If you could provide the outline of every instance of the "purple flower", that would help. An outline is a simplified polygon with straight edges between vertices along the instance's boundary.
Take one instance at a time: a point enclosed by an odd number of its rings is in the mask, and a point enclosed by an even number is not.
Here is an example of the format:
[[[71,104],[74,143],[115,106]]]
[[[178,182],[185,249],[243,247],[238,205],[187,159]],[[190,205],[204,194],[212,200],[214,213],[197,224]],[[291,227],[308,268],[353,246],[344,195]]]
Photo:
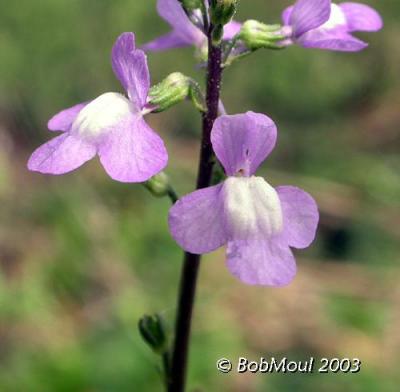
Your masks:
[[[115,74],[125,88],[128,98],[118,93],[112,92],[104,93],[92,101],[76,105],[57,114],[47,123],[50,131],[62,131],[63,133],[38,148],[31,156],[27,166],[30,170],[48,174],[60,175],[76,169],[92,158],[97,154],[104,168],[111,178],[123,182],[143,182],[162,170],[167,164],[168,156],[163,141],[149,126],[142,117],[151,110],[145,109],[150,84],[150,80],[146,57],[143,51],[135,49],[135,39],[133,33],[124,33],[118,37],[112,51],[112,66]]]
[[[206,36],[203,31],[203,21],[200,8],[194,11],[193,15],[197,22],[195,26],[184,11],[178,0],[158,0],[157,6],[157,10],[160,16],[169,23],[172,28],[171,32],[156,39],[144,45],[142,48],[148,51],[161,51],[181,47],[189,46],[193,45],[197,47],[201,47],[206,44]],[[241,24],[232,20],[231,22],[224,26],[224,35],[222,39],[229,40],[240,31]],[[208,1],[206,5],[208,8]]]
[[[277,130],[273,121],[265,115],[250,112],[244,114],[220,116],[215,122],[211,135],[212,144],[217,157],[223,166],[228,176],[223,183],[196,191],[183,197],[171,208],[169,216],[169,226],[173,237],[184,250],[197,254],[207,253],[227,244],[227,265],[231,273],[247,284],[256,285],[282,286],[288,284],[296,274],[296,265],[294,257],[289,247],[304,248],[310,245],[314,238],[319,217],[317,206],[312,197],[301,189],[290,186],[281,186],[275,189],[261,177],[254,176],[255,171],[273,149],[276,142]]]
[[[296,43],[304,47],[340,51],[359,51],[365,48],[368,44],[351,35],[352,32],[359,31],[377,31],[381,29],[383,25],[380,15],[372,8],[366,5],[351,2],[347,2],[338,4],[331,3],[331,0],[298,0],[294,5],[284,10],[282,17],[284,26],[283,31],[287,33],[288,39],[281,43],[288,45]]]

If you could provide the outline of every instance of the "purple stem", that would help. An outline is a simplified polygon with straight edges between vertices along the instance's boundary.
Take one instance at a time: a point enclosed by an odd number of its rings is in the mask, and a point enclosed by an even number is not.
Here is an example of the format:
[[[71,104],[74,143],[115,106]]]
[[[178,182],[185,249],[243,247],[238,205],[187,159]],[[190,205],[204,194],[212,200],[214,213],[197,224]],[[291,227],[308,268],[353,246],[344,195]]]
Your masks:
[[[195,297],[197,279],[200,263],[201,255],[192,254],[185,252],[181,276],[175,331],[175,338],[172,353],[172,363],[170,372],[168,392],[183,392],[185,388],[188,353],[192,314]],[[213,167],[213,153],[210,136],[213,124],[218,115],[218,110],[221,82],[222,71],[221,62],[222,55],[220,46],[213,46],[211,36],[213,27],[211,24],[208,31],[208,46],[207,89],[206,94],[207,112],[203,114],[202,125],[202,137],[196,190],[210,186]]]

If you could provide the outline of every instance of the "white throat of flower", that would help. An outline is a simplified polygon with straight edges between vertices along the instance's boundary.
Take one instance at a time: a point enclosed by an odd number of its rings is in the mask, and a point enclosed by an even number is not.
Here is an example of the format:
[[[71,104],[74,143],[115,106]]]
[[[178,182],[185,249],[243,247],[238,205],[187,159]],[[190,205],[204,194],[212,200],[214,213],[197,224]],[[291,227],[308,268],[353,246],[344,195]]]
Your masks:
[[[274,188],[267,183],[263,178],[252,176],[250,177],[229,177],[223,184],[223,195],[225,219],[227,228],[230,232],[231,237],[237,239],[254,239],[267,238],[280,233],[282,231],[283,223],[282,211],[280,201],[277,193]]]
[[[94,138],[101,135],[111,128],[116,125],[124,118],[133,112],[133,104],[124,96],[118,93],[110,92],[101,95],[91,102],[81,110],[77,117],[74,121],[72,125],[71,131],[78,133],[80,137]]]
[[[333,3],[331,5],[331,11],[329,19],[322,25],[317,29],[334,29],[335,27],[344,26],[346,25],[346,17],[344,13],[339,6]]]

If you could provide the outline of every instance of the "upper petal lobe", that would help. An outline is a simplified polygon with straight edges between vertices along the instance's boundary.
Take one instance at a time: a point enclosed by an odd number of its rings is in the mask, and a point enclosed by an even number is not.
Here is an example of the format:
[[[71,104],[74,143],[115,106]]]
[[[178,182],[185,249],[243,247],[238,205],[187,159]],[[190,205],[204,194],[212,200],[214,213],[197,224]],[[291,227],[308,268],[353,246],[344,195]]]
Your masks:
[[[212,145],[217,157],[224,167],[227,174],[232,176],[241,171],[246,176],[254,174],[258,167],[269,154],[275,146],[277,135],[277,130],[273,121],[265,115],[252,112],[248,112],[244,114],[230,115],[224,115],[220,117],[215,121],[211,134]]]
[[[150,85],[150,78],[146,56],[143,51],[135,48],[135,38],[133,33],[122,33],[117,39],[112,50],[112,66],[115,74],[127,92],[130,99],[138,112],[145,106]]]
[[[284,25],[286,26],[290,24],[290,17],[293,10],[293,6],[289,6],[283,11],[281,16],[283,24]]]
[[[205,37],[201,30],[194,26],[185,13],[179,1],[175,0],[158,0],[157,6],[157,10],[160,16],[170,24],[178,35],[183,39],[192,44],[200,43]]]
[[[180,35],[173,31],[171,32],[159,37],[152,41],[142,46],[142,49],[146,51],[162,51],[175,48],[183,47],[191,45],[191,42],[189,42]]]
[[[331,0],[298,0],[295,4],[289,18],[289,23],[293,28],[294,33],[297,38],[306,32],[316,28],[320,26],[326,22],[329,18],[331,10]]]

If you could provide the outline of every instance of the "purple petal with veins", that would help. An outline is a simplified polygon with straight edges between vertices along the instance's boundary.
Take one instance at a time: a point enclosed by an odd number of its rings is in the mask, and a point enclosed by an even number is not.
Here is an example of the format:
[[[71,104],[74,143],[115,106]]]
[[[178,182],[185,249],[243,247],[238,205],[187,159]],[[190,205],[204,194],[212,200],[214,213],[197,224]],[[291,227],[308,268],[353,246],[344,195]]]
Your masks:
[[[150,84],[150,79],[146,56],[142,50],[135,50],[135,38],[133,33],[123,33],[118,38],[112,49],[112,65],[115,74],[128,94],[129,99],[133,102],[135,111],[139,111],[145,106]]]
[[[306,192],[299,188],[292,186],[280,186],[276,188],[282,209],[283,221],[283,225],[284,229],[282,235],[286,243],[291,246],[297,248],[306,248],[312,243],[315,237],[319,218],[319,214],[317,205],[313,198]]]
[[[249,111],[244,114],[220,116],[215,122],[211,136],[211,139],[216,156],[224,167],[227,174],[232,175],[241,172],[247,175],[252,175],[257,169],[264,159],[268,156],[275,146],[277,134],[277,130],[273,121],[267,116]]]
[[[354,52],[359,51],[363,49],[369,45],[361,40],[345,32],[341,28],[337,28],[339,29],[327,31],[321,30],[314,30],[307,33],[302,36],[298,41],[299,44],[306,48],[315,48],[319,49],[339,51],[348,52]]]
[[[70,129],[73,122],[79,113],[89,102],[84,102],[86,103],[81,103],[67,109],[63,110],[52,117],[48,122],[47,126],[50,131],[67,131]]]
[[[324,23],[329,20],[330,12],[331,0],[298,0],[295,4],[290,15],[289,20],[289,24],[292,26],[295,37],[299,37],[304,33],[320,26]]]
[[[176,242],[187,251],[197,254],[208,253],[224,245],[228,239],[224,221],[223,200],[221,194],[222,184],[194,191],[180,199],[171,207],[169,214],[169,225],[171,233]]]
[[[142,46],[143,51],[163,51],[176,48],[189,46],[193,44],[190,42],[179,34],[178,35],[175,31],[171,31],[173,32],[168,33],[153,40]]]
[[[112,179],[122,182],[143,182],[164,169],[167,163],[167,152],[162,140],[148,125],[141,116],[128,116],[113,127],[109,129],[107,134],[98,148],[98,152],[102,165]]]
[[[76,169],[92,158],[96,155],[96,149],[94,145],[85,141],[76,135],[72,135],[67,132],[54,138],[41,146],[33,152],[28,162],[28,170],[35,171],[45,174],[61,175]]]
[[[295,259],[289,247],[278,239],[253,240],[245,241],[232,241],[228,243],[226,264],[231,273],[243,282],[249,285],[258,285],[280,287],[287,285],[292,281],[296,274],[297,269]]]
[[[371,7],[366,5],[357,3],[348,2],[338,4],[341,10],[342,10],[346,18],[348,32],[359,31],[363,31],[372,32],[379,31],[383,26],[383,22],[381,17],[378,12]]]

